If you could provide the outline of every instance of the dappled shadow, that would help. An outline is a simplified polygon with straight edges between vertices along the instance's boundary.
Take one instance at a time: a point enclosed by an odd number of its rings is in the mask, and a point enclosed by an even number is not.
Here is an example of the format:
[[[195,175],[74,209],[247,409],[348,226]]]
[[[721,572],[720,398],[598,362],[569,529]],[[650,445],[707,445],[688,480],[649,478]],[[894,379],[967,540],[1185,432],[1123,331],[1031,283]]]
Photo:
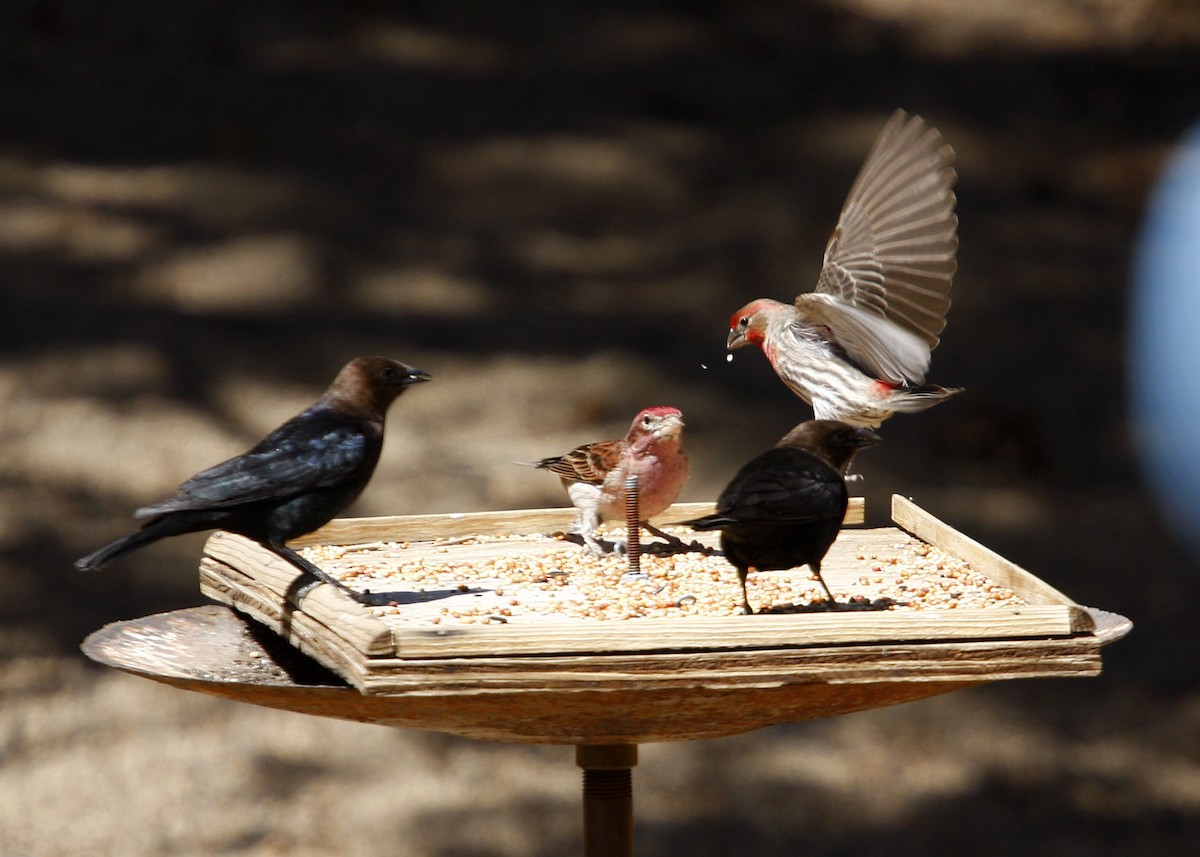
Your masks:
[[[687,416],[692,500],[712,499],[736,469],[808,414],[755,353],[724,363],[725,319],[748,298],[809,289],[840,203],[875,132],[896,106],[922,113],[957,149],[962,242],[954,305],[930,378],[968,391],[940,409],[887,423],[882,446],[859,459],[872,525],[884,522],[889,493],[899,491],[1086,603],[1131,615],[1138,629],[1106,656],[1105,694],[1072,683],[1057,696],[1017,682],[1004,690],[1007,703],[1045,725],[1050,768],[1032,779],[1002,765],[867,825],[862,807],[824,782],[761,774],[728,753],[674,784],[678,801],[639,815],[639,853],[871,854],[1182,853],[1198,832],[1193,817],[1138,778],[1138,754],[1196,689],[1194,560],[1171,541],[1139,484],[1123,396],[1126,277],[1144,202],[1169,146],[1196,117],[1198,14],[1186,4],[1013,4],[1015,20],[963,8],[951,22],[920,9],[891,17],[880,4],[416,3],[396,12],[378,3],[124,4],[102,11],[68,0],[27,0],[0,9],[0,625],[0,659],[67,655],[88,632],[112,620],[200,603],[195,569],[203,537],[171,539],[94,576],[71,571],[74,558],[133,526],[131,513],[201,467],[239,452],[314,398],[349,356],[384,352],[431,371],[436,381],[396,406],[382,468],[356,510],[378,514],[566,504],[558,489],[507,464],[618,433],[647,401],[678,403]],[[559,823],[520,846],[511,825],[536,825],[548,809],[517,794],[475,811],[469,842],[456,850],[460,814],[427,815],[432,854],[573,854],[578,827]],[[1058,753],[1076,732],[1128,714],[1115,688],[1140,693],[1147,724],[1124,743],[1129,758],[1103,773]],[[320,780],[321,765],[291,769],[263,762],[260,776]],[[513,833],[508,845],[487,845],[489,823]],[[1180,738],[1181,763],[1195,767],[1194,743]],[[1145,801],[1120,803],[1130,782]],[[984,729],[994,712],[972,709]]]

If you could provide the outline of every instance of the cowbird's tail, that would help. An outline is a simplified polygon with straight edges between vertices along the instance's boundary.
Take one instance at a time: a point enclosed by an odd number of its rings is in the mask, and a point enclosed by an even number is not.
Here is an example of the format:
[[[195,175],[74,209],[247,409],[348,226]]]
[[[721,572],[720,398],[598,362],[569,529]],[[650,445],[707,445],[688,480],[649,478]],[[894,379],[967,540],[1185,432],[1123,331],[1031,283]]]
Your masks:
[[[718,513],[714,513],[700,518],[677,522],[681,525],[688,526],[695,530],[704,531],[708,531],[720,529],[734,522],[728,517]]]
[[[75,568],[80,571],[89,571],[99,569],[117,556],[130,552],[162,538],[196,530],[194,526],[189,527],[187,522],[176,516],[167,515],[156,518],[148,522],[139,529],[112,541],[74,563]]]

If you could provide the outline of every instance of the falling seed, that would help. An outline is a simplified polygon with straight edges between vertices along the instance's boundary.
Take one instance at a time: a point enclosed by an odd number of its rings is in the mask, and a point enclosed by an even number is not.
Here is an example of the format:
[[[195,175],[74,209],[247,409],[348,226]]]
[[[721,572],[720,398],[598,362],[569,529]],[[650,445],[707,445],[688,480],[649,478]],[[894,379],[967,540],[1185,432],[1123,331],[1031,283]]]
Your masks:
[[[725,357],[727,363],[731,363],[733,360],[733,353],[731,352],[726,354],[726,359]]]
[[[707,370],[708,368],[708,366],[706,364],[702,363],[700,365],[702,369]]]

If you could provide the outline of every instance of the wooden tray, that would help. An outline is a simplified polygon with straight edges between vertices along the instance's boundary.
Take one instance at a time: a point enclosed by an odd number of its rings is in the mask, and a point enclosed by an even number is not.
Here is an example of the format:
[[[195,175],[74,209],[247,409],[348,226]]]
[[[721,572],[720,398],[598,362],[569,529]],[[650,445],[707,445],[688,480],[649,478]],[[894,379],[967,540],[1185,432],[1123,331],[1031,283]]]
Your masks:
[[[871,610],[738,616],[690,616],[668,619],[578,620],[445,627],[419,621],[413,614],[431,610],[429,594],[399,588],[393,595],[401,606],[394,616],[359,604],[327,584],[298,593],[304,581],[293,567],[249,540],[220,531],[209,538],[201,566],[201,592],[253,617],[369,695],[540,692],[548,690],[629,690],[650,683],[657,687],[700,685],[710,689],[747,688],[811,682],[977,682],[1004,678],[1098,674],[1101,666],[1092,614],[1053,588],[898,496],[893,498],[893,528],[844,530],[825,561],[825,577],[835,591],[851,589],[861,573],[863,554],[884,556],[890,545],[911,535],[970,564],[975,571],[1012,590],[1025,603],[999,607],[925,610]],[[573,509],[337,520],[295,544],[349,544],[393,540],[420,542],[478,534],[546,533],[564,530],[573,518]],[[461,557],[465,566],[495,546],[460,544],[437,548],[445,560]],[[679,504],[658,522],[662,525],[706,512],[711,504]],[[438,609],[456,597],[479,598],[478,593],[437,593]],[[848,521],[862,520],[861,502],[848,513]],[[524,550],[520,539],[504,544],[506,550]],[[728,567],[729,586],[736,587],[736,573]]]

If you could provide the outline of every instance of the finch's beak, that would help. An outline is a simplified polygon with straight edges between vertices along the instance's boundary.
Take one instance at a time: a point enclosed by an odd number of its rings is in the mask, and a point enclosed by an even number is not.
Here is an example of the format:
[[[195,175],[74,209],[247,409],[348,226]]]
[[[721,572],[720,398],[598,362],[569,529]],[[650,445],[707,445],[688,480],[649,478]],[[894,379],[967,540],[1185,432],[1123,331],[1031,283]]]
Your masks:
[[[660,425],[656,428],[654,433],[657,438],[662,439],[674,439],[679,437],[682,433],[684,426],[684,422],[680,416],[673,414],[669,414],[664,416]]]
[[[745,346],[748,342],[744,334],[731,327],[727,339],[727,351],[732,351],[741,347]]]

